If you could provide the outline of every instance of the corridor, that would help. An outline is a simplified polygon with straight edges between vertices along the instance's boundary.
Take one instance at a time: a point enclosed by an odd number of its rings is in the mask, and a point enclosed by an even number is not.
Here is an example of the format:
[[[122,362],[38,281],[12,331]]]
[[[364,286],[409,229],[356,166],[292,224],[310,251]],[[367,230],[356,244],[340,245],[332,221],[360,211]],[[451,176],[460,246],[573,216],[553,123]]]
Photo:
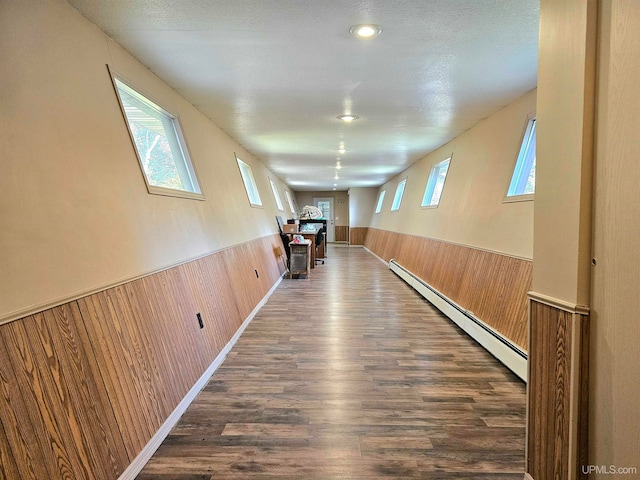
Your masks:
[[[220,367],[137,478],[143,480],[268,479],[400,479],[478,478],[522,479],[524,468],[525,420],[525,385],[476,343],[389,270],[384,264],[363,248],[330,246],[326,263],[312,270],[309,279],[283,280],[238,341]]]

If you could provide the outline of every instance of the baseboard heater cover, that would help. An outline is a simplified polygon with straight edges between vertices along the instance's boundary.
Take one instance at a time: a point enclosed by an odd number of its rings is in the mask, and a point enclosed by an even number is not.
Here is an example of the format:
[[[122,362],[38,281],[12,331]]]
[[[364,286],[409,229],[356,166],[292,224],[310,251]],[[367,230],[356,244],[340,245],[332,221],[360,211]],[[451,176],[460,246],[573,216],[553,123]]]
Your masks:
[[[527,354],[515,344],[469,312],[392,259],[389,262],[389,268],[462,329],[522,380],[527,382]]]

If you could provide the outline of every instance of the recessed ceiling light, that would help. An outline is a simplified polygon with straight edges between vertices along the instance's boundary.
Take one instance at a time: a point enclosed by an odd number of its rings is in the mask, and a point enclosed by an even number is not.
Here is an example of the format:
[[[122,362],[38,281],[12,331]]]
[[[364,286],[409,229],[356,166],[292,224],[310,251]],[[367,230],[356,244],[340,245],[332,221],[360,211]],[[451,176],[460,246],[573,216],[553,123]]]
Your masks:
[[[339,154],[343,154],[347,152],[346,151],[344,148],[340,148],[338,151]]]
[[[346,114],[342,115],[339,115],[337,118],[345,122],[350,122],[358,118],[358,116],[353,114]]]
[[[360,25],[355,25],[350,28],[350,33],[358,38],[365,39],[373,38],[377,36],[381,33],[382,29],[380,26],[373,24],[358,24]]]
[[[336,167],[334,168],[339,169],[341,169],[342,168],[341,163],[342,162],[338,161],[336,163]]]

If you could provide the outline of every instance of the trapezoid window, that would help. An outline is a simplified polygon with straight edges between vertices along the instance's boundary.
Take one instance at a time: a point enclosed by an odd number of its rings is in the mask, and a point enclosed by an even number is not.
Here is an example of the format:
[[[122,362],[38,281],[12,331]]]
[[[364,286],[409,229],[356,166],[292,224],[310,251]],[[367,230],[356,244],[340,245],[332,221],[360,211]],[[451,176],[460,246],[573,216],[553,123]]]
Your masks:
[[[149,193],[200,199],[204,199],[180,127],[177,117],[132,87],[116,76],[111,75],[127,126]]]

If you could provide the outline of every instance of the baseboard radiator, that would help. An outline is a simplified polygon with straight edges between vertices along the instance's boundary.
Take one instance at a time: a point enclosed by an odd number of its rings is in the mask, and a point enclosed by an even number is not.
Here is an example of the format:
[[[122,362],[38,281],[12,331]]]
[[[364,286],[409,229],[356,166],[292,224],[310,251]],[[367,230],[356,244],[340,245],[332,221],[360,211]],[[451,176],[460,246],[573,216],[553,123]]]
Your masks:
[[[389,268],[457,325],[521,379],[526,382],[527,378],[527,354],[507,338],[440,292],[406,269],[392,258],[389,262]]]

